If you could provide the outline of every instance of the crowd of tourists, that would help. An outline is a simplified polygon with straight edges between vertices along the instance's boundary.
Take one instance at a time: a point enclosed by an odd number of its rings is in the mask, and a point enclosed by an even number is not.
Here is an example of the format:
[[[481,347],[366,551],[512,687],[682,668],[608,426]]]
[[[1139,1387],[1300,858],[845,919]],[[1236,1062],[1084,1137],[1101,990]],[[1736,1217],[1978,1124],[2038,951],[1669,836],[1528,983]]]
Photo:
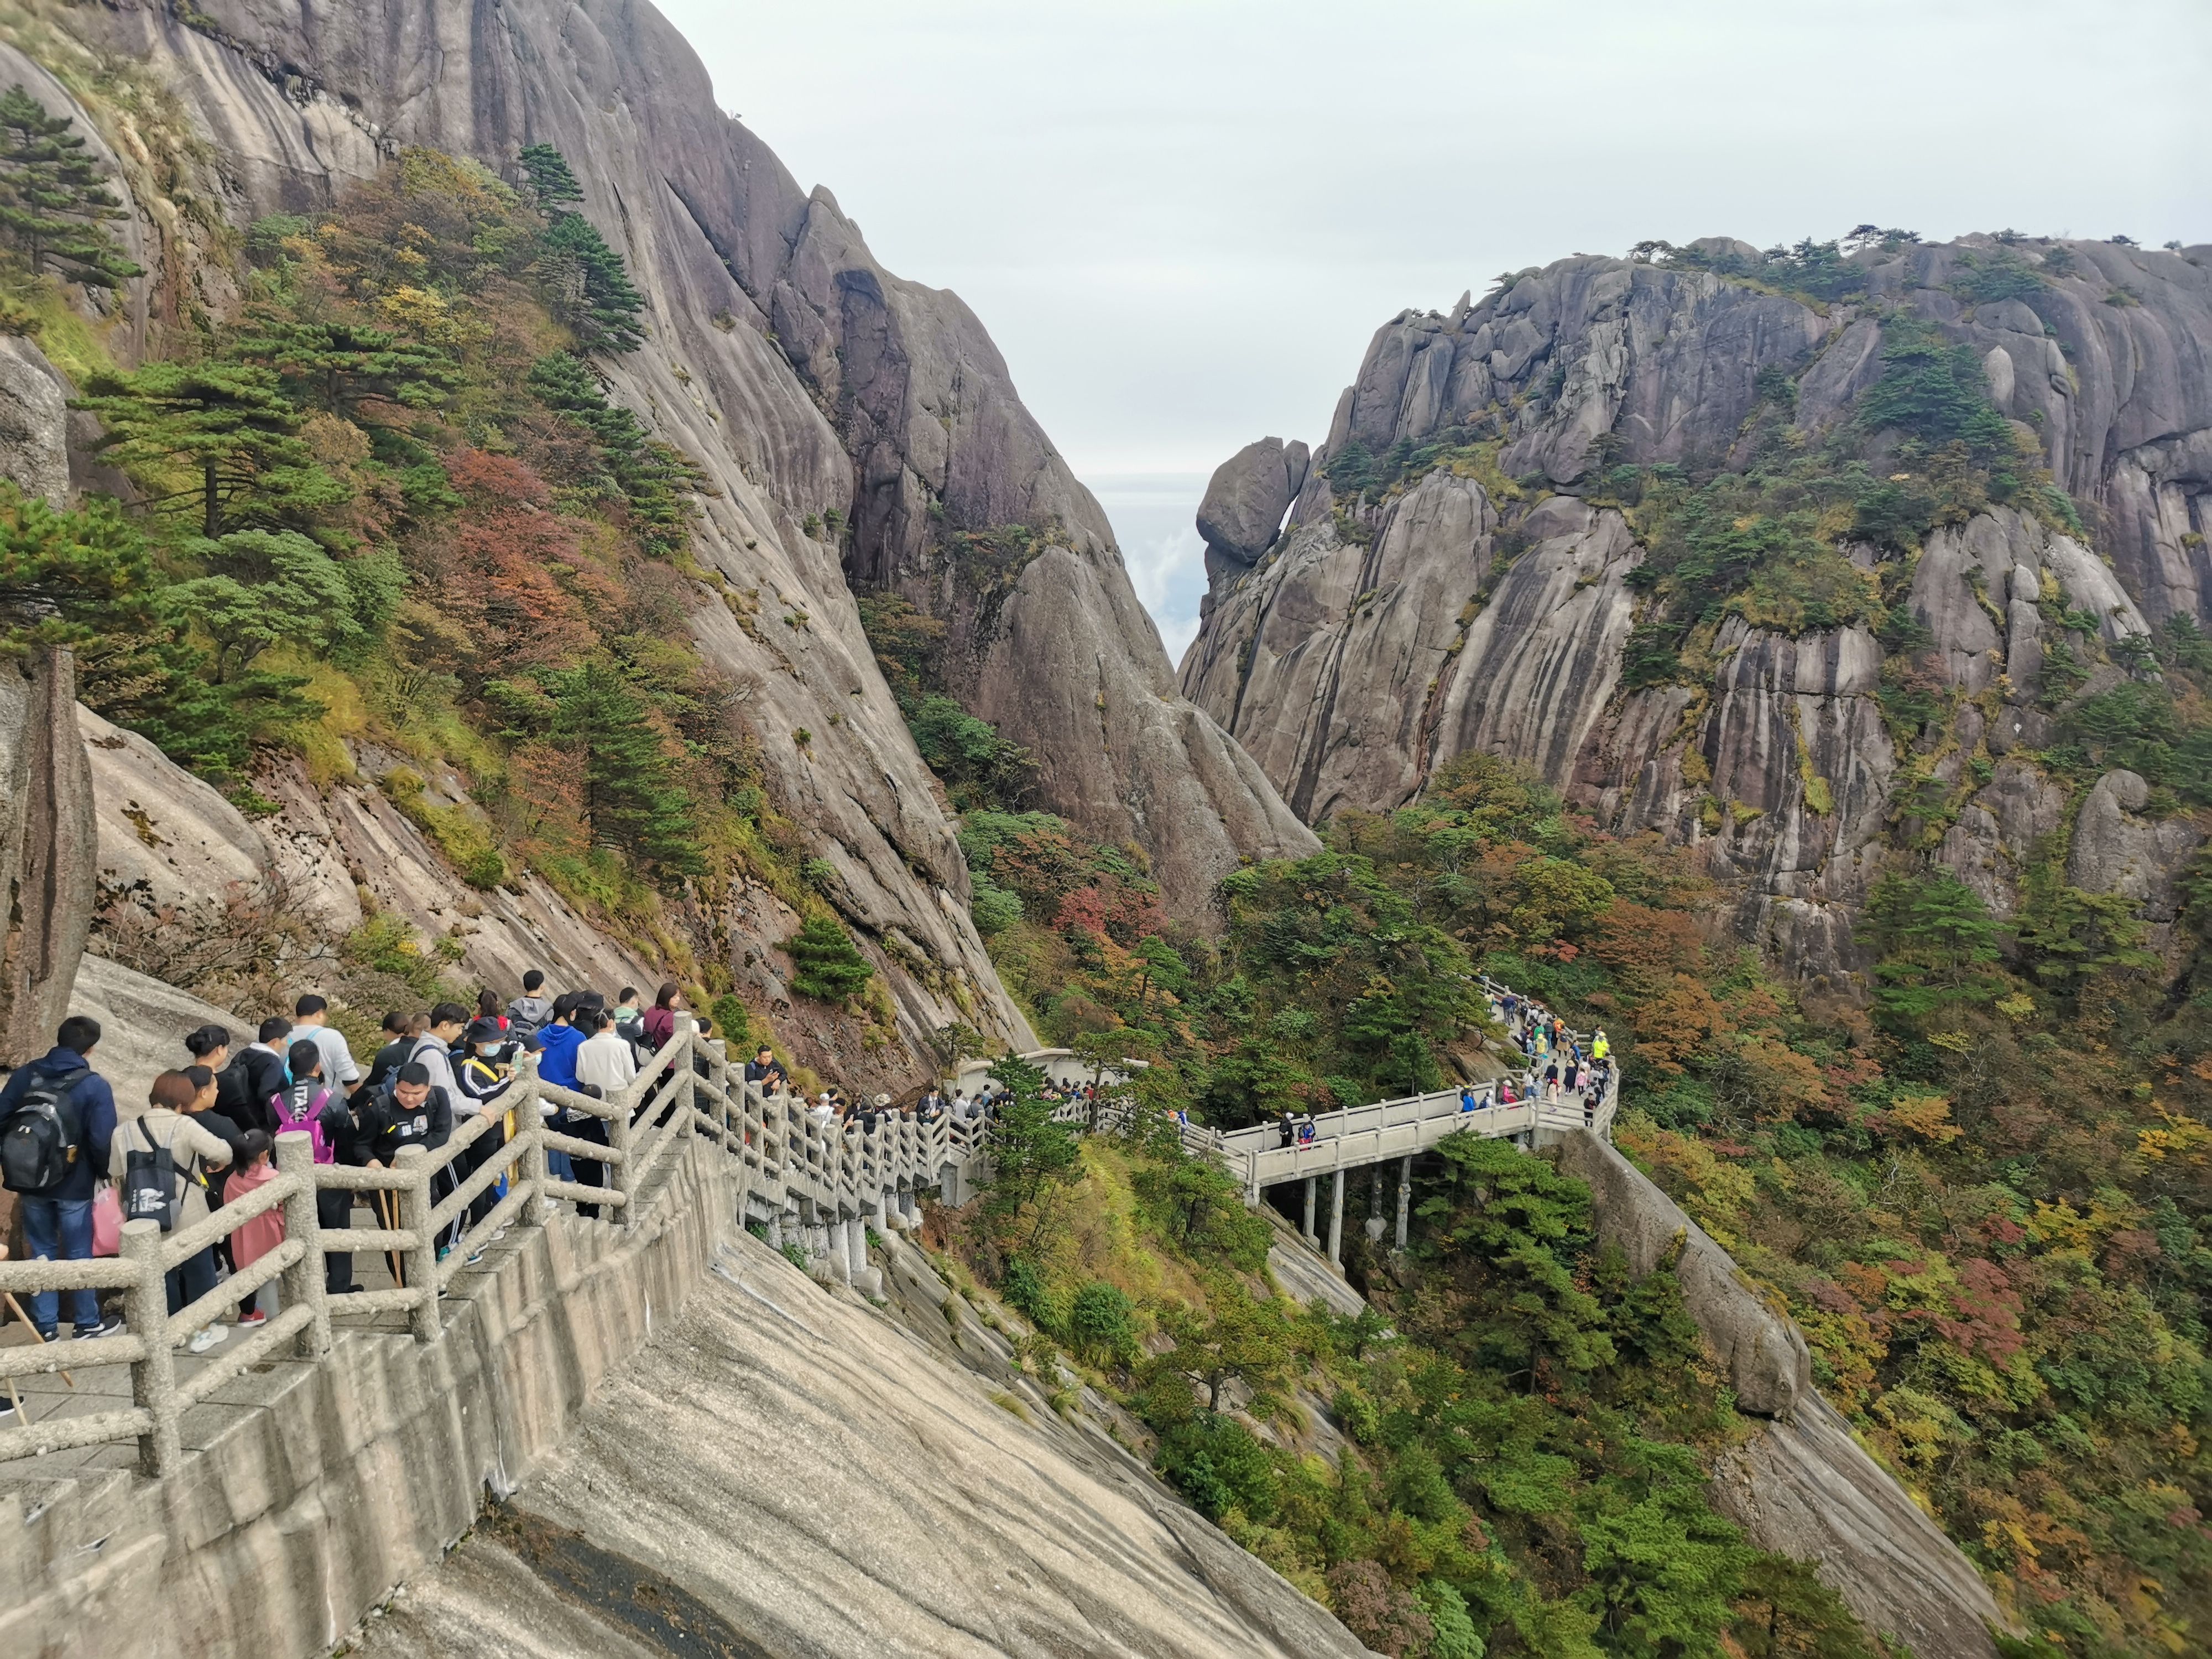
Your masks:
[[[316,1163],[390,1168],[407,1146],[438,1149],[475,1115],[495,1120],[433,1183],[434,1202],[495,1158],[517,1130],[508,1096],[518,1061],[533,1054],[542,1079],[594,1099],[615,1097],[678,1032],[679,1018],[704,1030],[708,1023],[685,1012],[680,987],[664,983],[649,1007],[633,987],[613,1000],[591,989],[548,995],[545,974],[532,969],[510,1001],[485,989],[472,1009],[453,1001],[383,1016],[380,1044],[363,1066],[319,994],[299,996],[291,1015],[263,1019],[251,1037],[212,1023],[182,1036],[183,1063],[154,1078],[143,1111],[125,1118],[96,1066],[101,1026],[81,1014],[64,1020],[50,1053],[15,1070],[0,1092],[0,1182],[14,1198],[24,1249],[36,1260],[74,1261],[117,1254],[124,1222],[150,1218],[166,1233],[186,1229],[276,1178],[272,1151],[279,1133],[305,1131]],[[281,1206],[255,1216],[168,1273],[167,1302],[173,1316],[282,1244],[285,1223]],[[0,1304],[27,1317],[40,1342],[58,1340],[64,1311],[75,1340],[115,1334],[124,1327],[94,1290],[46,1291]],[[318,1191],[318,1223],[326,1234],[352,1228],[356,1206],[368,1208],[376,1229],[398,1226],[394,1192]],[[607,1119],[540,1099],[539,1110],[557,1133],[587,1144],[607,1145]],[[441,1259],[499,1204],[504,1177],[477,1196],[436,1243]],[[610,1184],[605,1162],[549,1150],[549,1174],[586,1188]],[[325,1291],[342,1296],[359,1291],[351,1251],[325,1251]],[[256,1327],[279,1311],[274,1280],[236,1304],[237,1325]],[[216,1319],[191,1334],[185,1347],[203,1354],[230,1336],[228,1319]],[[14,1416],[13,1398],[0,1393],[0,1424]],[[395,1280],[404,1283],[404,1258],[387,1256]]]
[[[1463,1083],[1458,1090],[1459,1112],[1470,1114],[1536,1100],[1578,1106],[1586,1127],[1593,1127],[1613,1068],[1610,1041],[1601,1027],[1591,1033],[1587,1044],[1545,1006],[1500,987],[1486,990],[1489,1018],[1516,1048],[1525,1065],[1517,1077],[1511,1073],[1487,1084]],[[1285,1148],[1313,1141],[1318,1133],[1315,1115],[1285,1110],[1278,1115],[1279,1145]]]

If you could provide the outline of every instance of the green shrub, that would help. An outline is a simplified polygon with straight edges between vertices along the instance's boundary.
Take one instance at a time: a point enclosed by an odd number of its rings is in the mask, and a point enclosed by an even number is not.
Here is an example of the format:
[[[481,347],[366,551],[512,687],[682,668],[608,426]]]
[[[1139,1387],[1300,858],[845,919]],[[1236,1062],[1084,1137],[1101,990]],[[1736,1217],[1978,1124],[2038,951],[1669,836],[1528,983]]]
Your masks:
[[[1279,1503],[1279,1476],[1268,1452],[1242,1424],[1218,1413],[1200,1412],[1186,1422],[1170,1428],[1161,1437],[1155,1462],[1159,1473],[1201,1513],[1217,1521],[1233,1508],[1251,1520],[1264,1522],[1273,1517]]]
[[[1118,1359],[1133,1352],[1135,1340],[1130,1301],[1121,1291],[1103,1282],[1095,1281],[1085,1285],[1074,1296],[1069,1311],[1066,1328],[1071,1340],[1085,1353]]]
[[[742,1000],[732,993],[725,993],[714,999],[708,1011],[714,1032],[725,1041],[729,1054],[733,1057],[750,1051],[752,1041],[751,1015]]]
[[[1016,1256],[1008,1263],[999,1290],[1002,1299],[1041,1331],[1058,1334],[1065,1322],[1063,1314],[1036,1264],[1027,1256]]]

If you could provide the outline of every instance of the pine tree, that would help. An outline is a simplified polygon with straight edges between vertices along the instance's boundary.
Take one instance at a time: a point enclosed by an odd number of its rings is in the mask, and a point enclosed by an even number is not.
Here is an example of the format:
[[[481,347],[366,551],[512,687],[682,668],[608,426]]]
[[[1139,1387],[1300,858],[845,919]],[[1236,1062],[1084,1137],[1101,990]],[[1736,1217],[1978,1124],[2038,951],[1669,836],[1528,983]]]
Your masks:
[[[678,781],[665,736],[652,723],[647,706],[611,664],[596,658],[574,669],[548,677],[546,688],[555,698],[552,738],[581,750],[585,814],[593,844],[615,848],[671,874],[696,874],[704,868],[694,843],[693,804]]]
[[[382,404],[418,409],[435,408],[463,379],[458,368],[442,351],[404,342],[387,331],[346,323],[276,320],[231,345],[225,355],[234,360],[270,368],[301,402],[336,412],[364,425],[365,407]]]
[[[301,520],[348,497],[347,490],[318,465],[299,434],[304,415],[286,398],[276,371],[252,364],[159,362],[131,373],[96,374],[88,384],[88,395],[72,405],[96,415],[106,430],[94,448],[116,465],[152,475],[182,465],[198,476],[186,489],[148,493],[150,506],[196,498],[200,507],[203,534],[212,541],[229,528]]]
[[[579,213],[564,212],[555,217],[544,236],[547,264],[568,293],[556,307],[577,331],[584,348],[623,353],[635,349],[644,339],[636,320],[645,307],[643,298],[630,282],[621,257],[605,243],[596,228]]]
[[[782,948],[793,960],[793,989],[804,996],[841,1004],[848,1003],[864,989],[874,971],[872,964],[856,948],[844,929],[833,921],[817,916],[805,921],[799,933],[785,941]]]
[[[34,271],[51,263],[66,277],[87,286],[112,289],[143,270],[126,257],[108,224],[126,216],[82,137],[70,134],[71,117],[51,115],[19,82],[0,97],[0,232],[26,253]]]
[[[582,189],[562,153],[550,144],[540,143],[523,148],[518,159],[540,209],[550,210],[566,204],[582,201]]]

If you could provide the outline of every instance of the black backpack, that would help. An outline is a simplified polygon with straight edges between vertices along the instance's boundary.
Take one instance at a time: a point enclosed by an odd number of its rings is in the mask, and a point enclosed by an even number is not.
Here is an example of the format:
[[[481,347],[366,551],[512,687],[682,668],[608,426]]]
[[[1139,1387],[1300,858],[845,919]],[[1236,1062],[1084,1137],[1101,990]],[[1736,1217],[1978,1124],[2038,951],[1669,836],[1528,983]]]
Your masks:
[[[31,1083],[0,1128],[0,1185],[15,1193],[37,1194],[55,1189],[66,1179],[78,1154],[81,1129],[70,1091],[87,1070],[82,1068],[58,1075],[42,1075]]]
[[[173,1230],[177,1213],[179,1194],[173,1156],[171,1147],[155,1139],[141,1119],[135,1126],[146,1148],[127,1147],[125,1167],[118,1196],[123,1220],[154,1219],[164,1233]]]

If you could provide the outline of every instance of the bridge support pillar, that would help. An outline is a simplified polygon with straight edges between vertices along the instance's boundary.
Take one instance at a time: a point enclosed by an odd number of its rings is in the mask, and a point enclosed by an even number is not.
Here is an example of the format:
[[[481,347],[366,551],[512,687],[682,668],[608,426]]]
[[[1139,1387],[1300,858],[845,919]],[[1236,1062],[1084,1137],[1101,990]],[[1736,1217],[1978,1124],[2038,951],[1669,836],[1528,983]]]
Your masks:
[[[1365,1233],[1370,1243],[1379,1243],[1386,1232],[1382,1198],[1384,1177],[1383,1165],[1377,1164],[1370,1168],[1370,1215],[1364,1225]]]
[[[1342,1266],[1342,1231],[1347,1172],[1340,1167],[1334,1171],[1328,1244],[1329,1260],[1340,1270]]]
[[[849,1282],[858,1283],[860,1275],[867,1270],[867,1230],[866,1222],[859,1218],[847,1224],[847,1237],[850,1254],[848,1265]]]
[[[1309,1244],[1318,1243],[1316,1229],[1317,1189],[1318,1180],[1317,1176],[1308,1176],[1304,1182],[1304,1203],[1303,1236]]]
[[[838,1282],[850,1284],[851,1256],[848,1237],[851,1224],[841,1217],[830,1224],[830,1255],[833,1276]]]
[[[1397,1196],[1395,1243],[1396,1249],[1402,1253],[1407,1247],[1410,1200],[1410,1182],[1413,1159],[1410,1154],[1402,1158],[1400,1170]]]

